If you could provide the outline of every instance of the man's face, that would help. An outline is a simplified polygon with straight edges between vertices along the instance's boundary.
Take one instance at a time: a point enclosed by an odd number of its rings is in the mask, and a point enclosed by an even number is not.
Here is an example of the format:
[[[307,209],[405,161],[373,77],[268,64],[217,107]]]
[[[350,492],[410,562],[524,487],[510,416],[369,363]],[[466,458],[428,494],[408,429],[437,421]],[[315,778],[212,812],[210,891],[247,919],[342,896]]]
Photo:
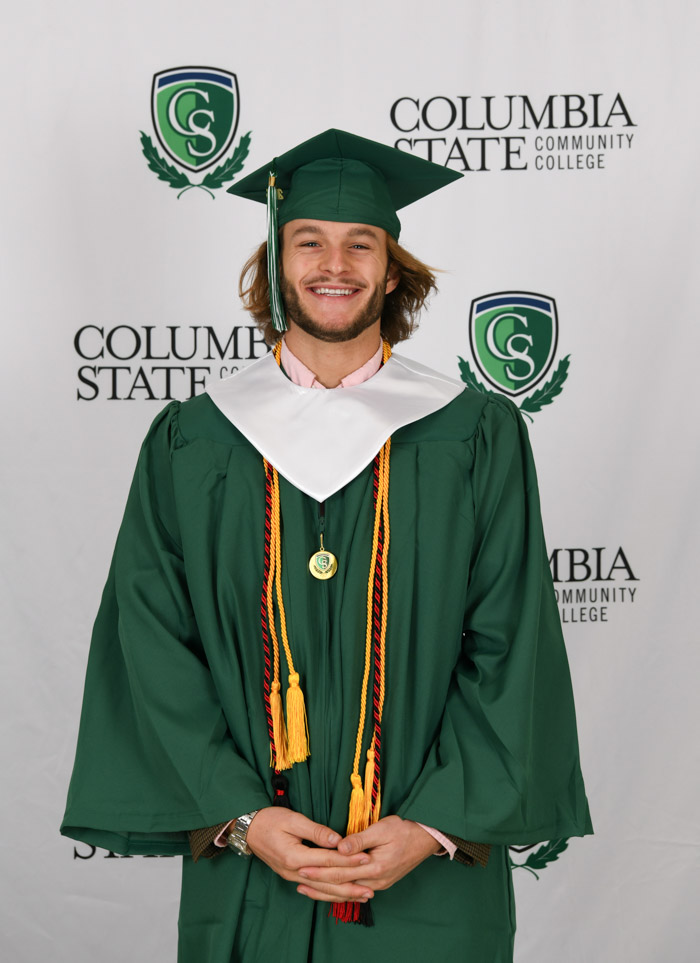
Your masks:
[[[281,285],[288,321],[314,337],[327,342],[351,341],[380,319],[386,294],[394,290],[398,282],[398,273],[388,268],[387,235],[383,229],[367,225],[316,220],[294,219],[283,226],[281,265]]]

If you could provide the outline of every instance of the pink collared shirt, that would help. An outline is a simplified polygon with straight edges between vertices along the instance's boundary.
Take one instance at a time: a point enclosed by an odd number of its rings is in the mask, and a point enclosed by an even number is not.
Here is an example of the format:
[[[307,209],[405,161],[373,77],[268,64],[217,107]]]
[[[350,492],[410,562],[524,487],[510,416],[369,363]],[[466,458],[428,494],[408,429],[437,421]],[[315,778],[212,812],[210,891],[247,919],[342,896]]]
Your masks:
[[[318,379],[314,372],[292,353],[283,338],[282,343],[280,361],[282,368],[293,383],[301,387],[329,390]],[[368,380],[381,368],[383,351],[381,341],[378,349],[372,357],[359,368],[344,377],[338,386],[344,388],[355,386]],[[452,860],[457,849],[456,845],[440,832],[423,824],[417,823],[443,847],[443,851],[435,855],[448,855]],[[218,847],[224,847],[226,843],[226,837],[230,824],[213,840]]]
[[[299,359],[291,352],[283,338],[282,343],[280,362],[283,369],[291,381],[301,387],[329,390],[320,382],[315,374]],[[344,377],[338,386],[344,388],[356,386],[370,379],[380,369],[382,362],[382,342],[372,357],[359,368]]]

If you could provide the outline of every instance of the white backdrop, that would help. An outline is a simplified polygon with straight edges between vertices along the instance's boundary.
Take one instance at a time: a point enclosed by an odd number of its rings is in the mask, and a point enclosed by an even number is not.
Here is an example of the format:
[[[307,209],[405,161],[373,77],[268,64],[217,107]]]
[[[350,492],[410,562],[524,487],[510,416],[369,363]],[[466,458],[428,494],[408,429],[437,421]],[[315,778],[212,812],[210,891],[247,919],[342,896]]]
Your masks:
[[[697,6],[677,0],[568,0],[376,1],[337,6],[312,0],[261,5],[122,0],[121,4],[36,0],[3,10],[2,340],[4,590],[8,619],[3,641],[2,957],[15,963],[174,960],[179,871],[176,858],[112,858],[57,835],[74,749],[89,636],[141,437],[163,403],[163,367],[197,368],[195,379],[213,378],[259,352],[235,295],[239,267],[264,234],[264,209],[213,191],[176,191],[149,170],[139,142],[143,130],[159,150],[149,106],[153,74],[182,65],[207,65],[236,73],[240,94],[239,138],[252,132],[244,173],[328,126],[342,127],[460,168],[471,167],[459,183],[404,212],[402,243],[424,260],[445,269],[429,314],[404,353],[459,378],[458,355],[477,368],[469,346],[470,302],[493,292],[534,292],[556,299],[560,336],[552,370],[569,355],[570,371],[559,396],[532,416],[530,432],[539,468],[548,544],[557,553],[560,598],[578,707],[582,760],[597,835],[577,840],[537,875],[517,868],[517,963],[688,963],[697,959],[700,832],[696,694],[699,665],[695,614],[698,456],[694,379],[699,347],[694,269],[699,257]],[[203,336],[212,328],[223,346],[237,325],[237,350],[218,360]],[[170,373],[173,397],[188,397],[190,370]],[[198,325],[200,340],[192,360],[174,358],[167,339],[185,356]]]

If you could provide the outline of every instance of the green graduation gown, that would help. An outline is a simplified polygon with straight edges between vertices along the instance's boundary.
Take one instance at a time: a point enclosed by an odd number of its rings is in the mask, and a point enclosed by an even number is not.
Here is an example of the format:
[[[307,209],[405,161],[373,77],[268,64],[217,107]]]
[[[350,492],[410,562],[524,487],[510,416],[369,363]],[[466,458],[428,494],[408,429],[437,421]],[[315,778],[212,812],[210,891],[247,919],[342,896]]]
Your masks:
[[[580,769],[571,685],[541,526],[535,473],[526,433],[516,407],[500,397],[463,390],[452,402],[394,432],[391,457],[388,637],[382,761],[382,815],[397,814],[474,841],[494,844],[487,868],[431,857],[389,890],[375,894],[373,929],[329,919],[328,904],[311,902],[257,859],[241,859],[231,852],[195,864],[188,855],[187,832],[271,804],[268,734],[263,699],[263,657],[259,604],[263,566],[264,476],[260,454],[206,395],[169,406],[157,417],[142,447],[92,641],[75,766],[62,833],[123,854],[183,854],[179,963],[330,963],[349,963],[369,954],[384,962],[428,959],[502,963],[512,960],[515,915],[507,846],[592,832]],[[346,825],[364,653],[365,607],[372,532],[372,465],[325,501],[325,544],[339,559],[338,573],[327,582],[311,578],[306,563],[319,544],[320,504],[281,477],[284,595],[292,650],[307,701],[311,758],[288,773],[292,808],[343,833]]]

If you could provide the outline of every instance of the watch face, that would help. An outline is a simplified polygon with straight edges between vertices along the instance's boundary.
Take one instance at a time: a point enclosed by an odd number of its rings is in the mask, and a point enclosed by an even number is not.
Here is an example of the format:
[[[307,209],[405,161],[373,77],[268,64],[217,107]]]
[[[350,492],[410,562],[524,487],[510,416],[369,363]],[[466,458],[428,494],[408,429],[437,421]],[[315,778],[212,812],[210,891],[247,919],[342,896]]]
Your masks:
[[[240,855],[250,855],[251,852],[246,843],[245,835],[235,831],[228,836],[228,846]]]

